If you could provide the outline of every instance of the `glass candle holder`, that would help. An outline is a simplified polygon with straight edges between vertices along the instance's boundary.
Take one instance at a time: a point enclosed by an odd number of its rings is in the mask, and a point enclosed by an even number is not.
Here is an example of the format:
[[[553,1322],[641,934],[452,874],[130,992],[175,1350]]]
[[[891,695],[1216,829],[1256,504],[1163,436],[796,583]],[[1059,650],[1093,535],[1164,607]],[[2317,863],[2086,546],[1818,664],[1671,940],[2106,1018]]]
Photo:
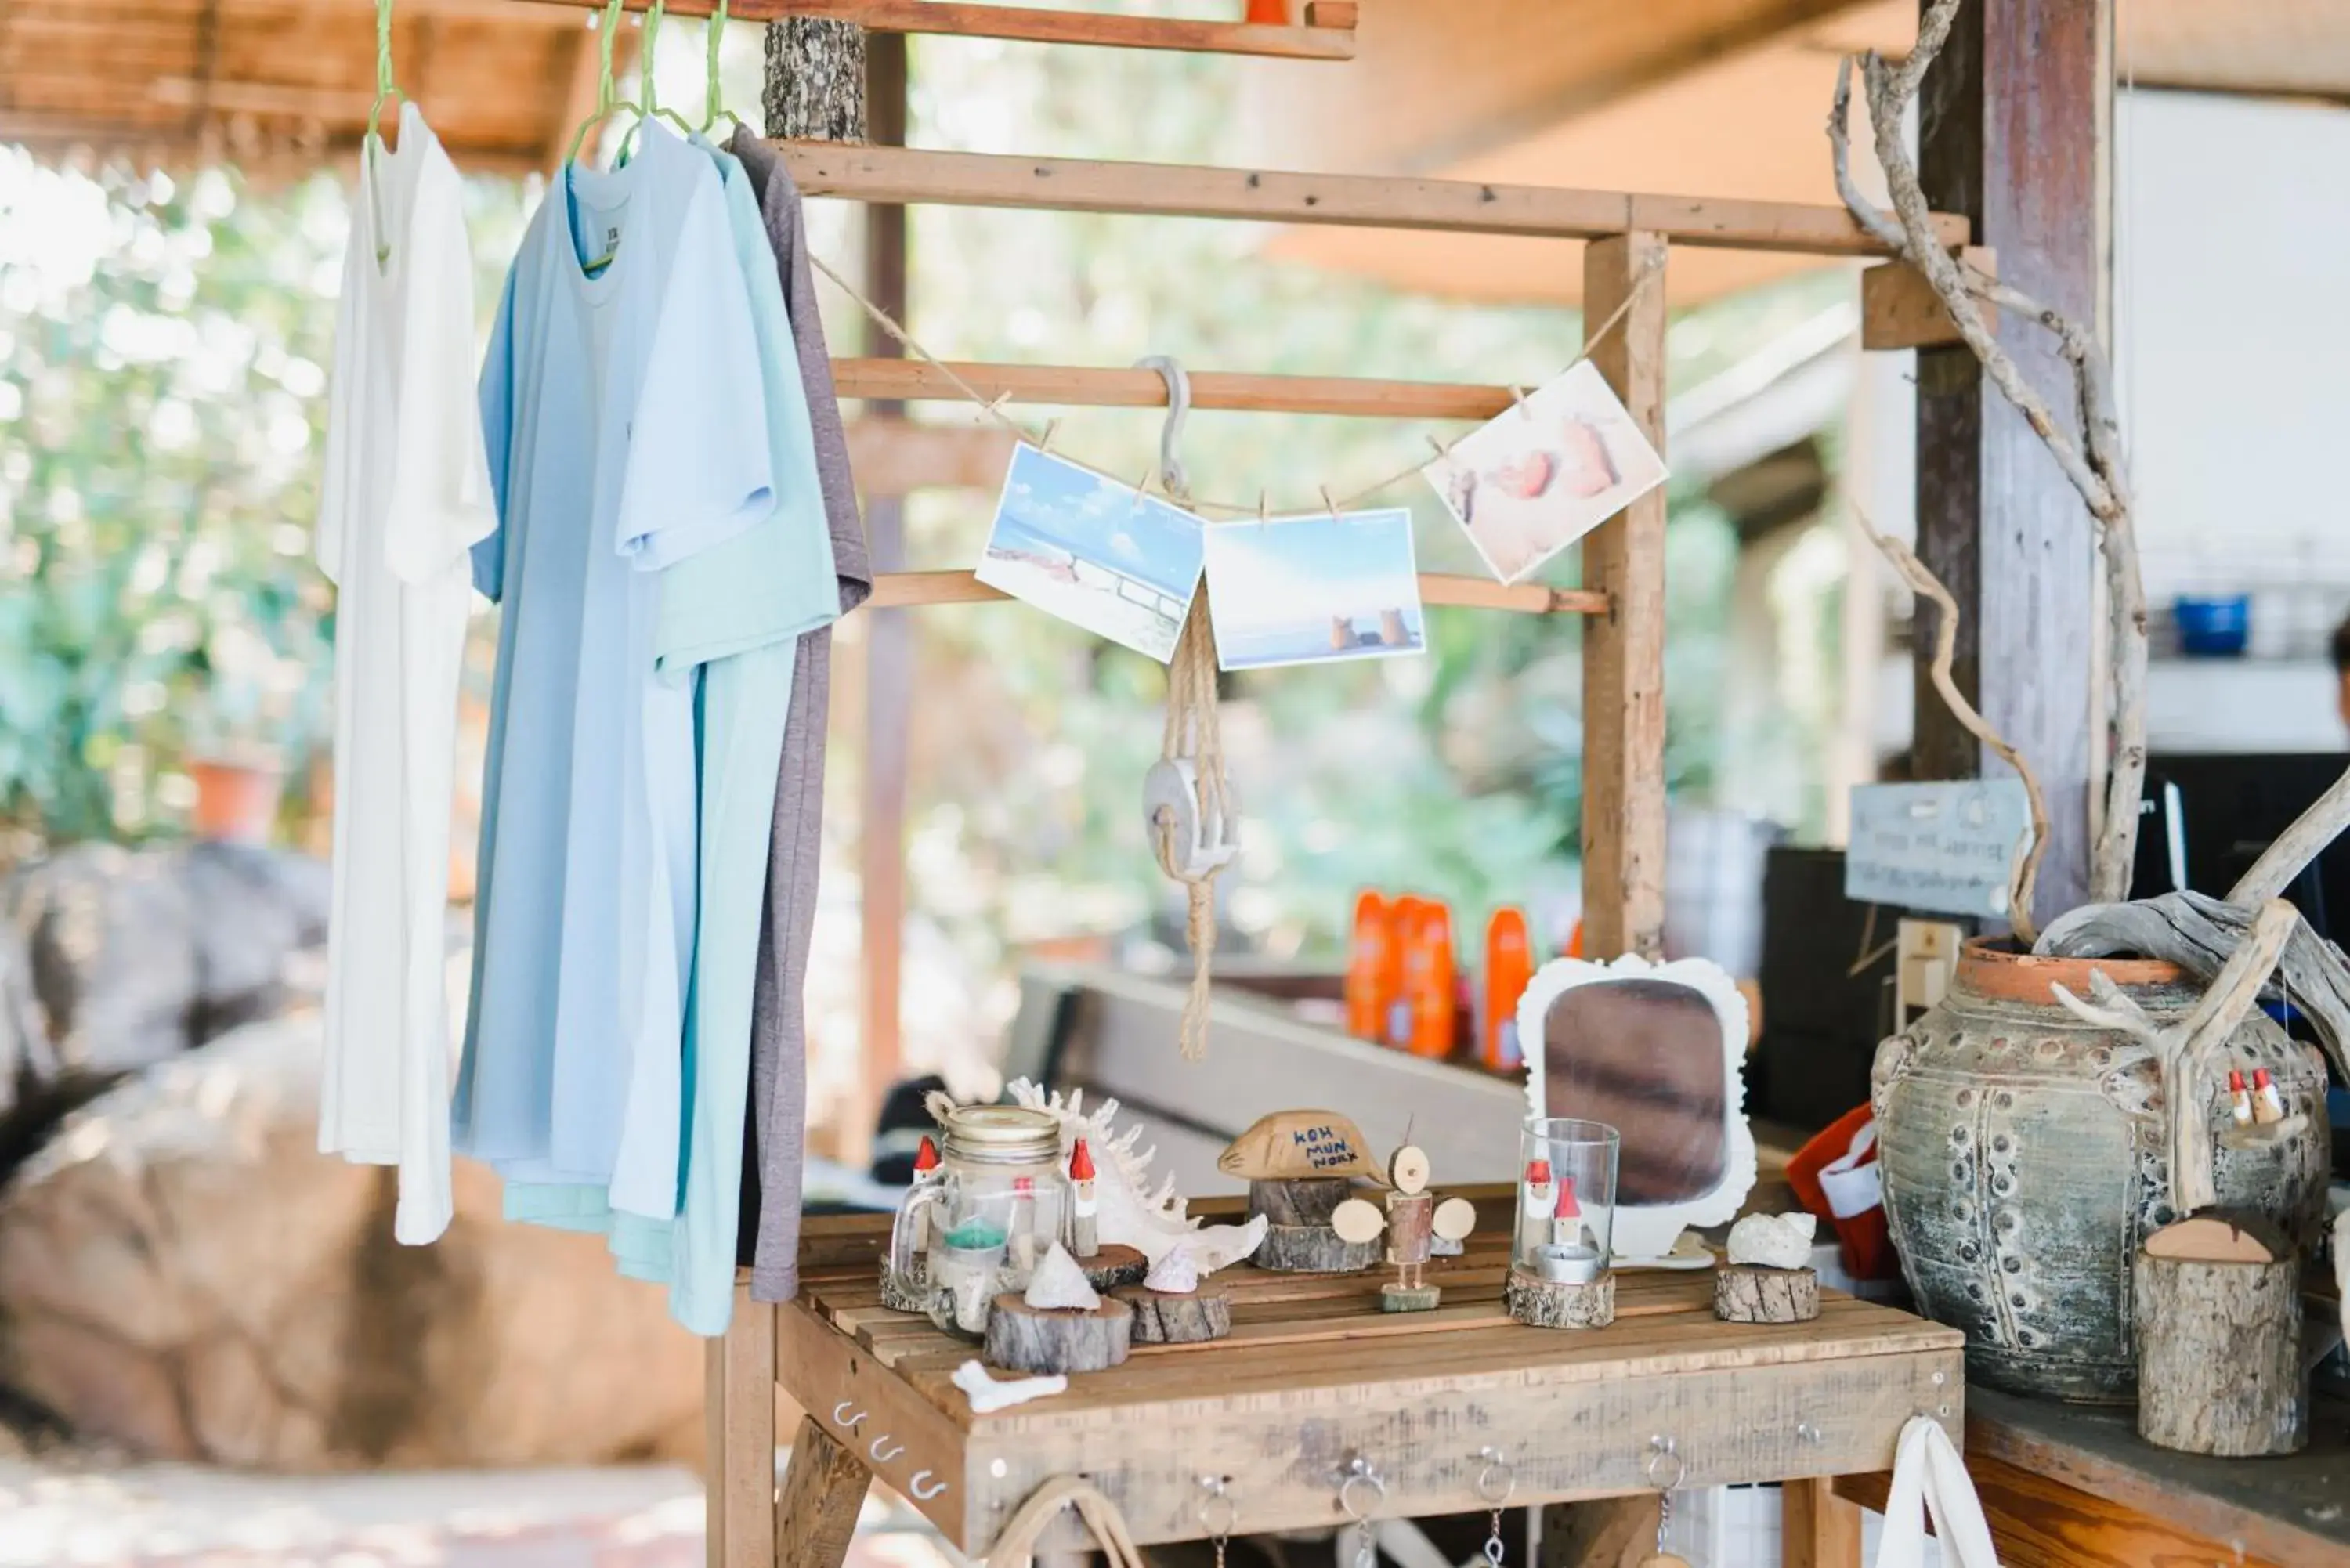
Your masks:
[[[1610,1265],[1620,1145],[1618,1130],[1605,1124],[1574,1118],[1540,1117],[1528,1120],[1523,1127],[1513,1267],[1534,1279],[1555,1283],[1589,1283],[1605,1276]]]

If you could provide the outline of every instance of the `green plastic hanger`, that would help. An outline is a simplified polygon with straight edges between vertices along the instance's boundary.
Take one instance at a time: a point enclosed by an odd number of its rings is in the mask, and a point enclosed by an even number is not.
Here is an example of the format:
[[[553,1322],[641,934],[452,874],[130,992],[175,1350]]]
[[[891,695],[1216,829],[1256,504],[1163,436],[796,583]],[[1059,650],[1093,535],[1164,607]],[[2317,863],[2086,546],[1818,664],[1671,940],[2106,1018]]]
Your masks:
[[[657,39],[666,9],[666,0],[653,0],[644,16],[640,50],[639,118],[624,138],[617,160],[624,163],[632,152],[637,131],[656,117],[670,120],[682,136],[692,137],[695,130],[677,112],[658,105],[656,95]]]
[[[721,72],[721,47],[728,20],[728,0],[718,0],[706,26],[707,72],[704,113],[701,130],[705,139],[709,137],[722,116],[733,121],[738,129],[746,129],[739,118],[723,105]]]
[[[599,70],[597,106],[577,129],[566,158],[567,162],[577,162],[591,130],[601,121],[618,113],[639,114],[638,105],[619,98],[615,83],[614,51],[625,0],[608,0],[599,18]]]
[[[391,47],[391,21],[393,0],[377,0],[377,83],[379,90],[370,110],[362,148],[363,158],[372,159],[380,154],[386,146],[381,131],[382,114],[388,101],[394,97],[405,98],[394,81]],[[377,237],[377,260],[380,270],[388,264],[391,249],[385,235],[380,182],[370,180],[369,184]]]

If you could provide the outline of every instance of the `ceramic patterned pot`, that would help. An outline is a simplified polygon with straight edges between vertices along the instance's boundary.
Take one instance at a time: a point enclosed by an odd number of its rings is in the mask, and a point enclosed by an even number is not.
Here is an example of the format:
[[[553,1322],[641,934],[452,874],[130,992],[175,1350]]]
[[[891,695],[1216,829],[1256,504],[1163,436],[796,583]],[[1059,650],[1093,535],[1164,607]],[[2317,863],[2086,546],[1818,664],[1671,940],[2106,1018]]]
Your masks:
[[[2161,1024],[2184,1016],[2199,998],[2200,986],[2174,965],[2157,961],[2045,959],[1995,950],[1980,940],[1966,945],[1950,992],[1910,1028],[1879,1045],[1871,1080],[1886,1213],[1910,1288],[1924,1314],[1966,1332],[1969,1374],[1999,1389],[2079,1402],[2127,1404],[2136,1397],[2136,1359],[2130,1323],[2132,1262],[2142,1237],[2169,1221],[2164,1095],[2153,1053],[2135,1037],[2081,1023],[2053,999],[2052,981],[2086,998],[2090,973],[2101,969]],[[2220,1203],[2264,1210],[2304,1242],[2314,1241],[2324,1216],[2330,1155],[2323,1057],[2256,1011],[2226,1043],[2227,1065],[2268,1068],[2291,1108],[2316,1111],[2299,1136],[2251,1151],[2220,1150],[2216,1175]],[[2225,1068],[2205,1086],[2218,1129],[2229,1126]]]

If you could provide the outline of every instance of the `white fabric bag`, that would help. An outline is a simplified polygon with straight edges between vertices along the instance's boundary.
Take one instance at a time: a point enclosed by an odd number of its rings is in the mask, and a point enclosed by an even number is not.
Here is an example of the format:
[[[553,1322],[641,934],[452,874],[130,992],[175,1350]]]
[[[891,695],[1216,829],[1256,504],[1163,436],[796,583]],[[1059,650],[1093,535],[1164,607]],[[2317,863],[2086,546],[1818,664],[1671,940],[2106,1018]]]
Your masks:
[[[1926,1517],[1930,1511],[1943,1568],[1999,1568],[1982,1510],[1958,1449],[1937,1420],[1920,1415],[1910,1419],[1900,1435],[1875,1568],[1923,1568],[1926,1562]]]

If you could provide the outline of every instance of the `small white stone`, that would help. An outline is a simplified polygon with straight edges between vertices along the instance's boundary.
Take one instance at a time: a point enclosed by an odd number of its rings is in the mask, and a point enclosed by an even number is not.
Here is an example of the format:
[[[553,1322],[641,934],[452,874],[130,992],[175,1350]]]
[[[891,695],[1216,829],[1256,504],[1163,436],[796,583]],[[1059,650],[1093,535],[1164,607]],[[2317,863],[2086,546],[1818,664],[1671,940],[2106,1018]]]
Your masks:
[[[1145,1282],[1149,1289],[1164,1293],[1191,1294],[1198,1291],[1200,1270],[1190,1248],[1179,1244],[1172,1248],[1150,1269]]]
[[[1027,1306],[1040,1310],[1096,1310],[1102,1302],[1070,1253],[1056,1241],[1037,1264],[1023,1299]]]
[[[1793,1270],[1809,1266],[1817,1218],[1807,1211],[1780,1215],[1751,1214],[1733,1224],[1728,1238],[1728,1261],[1734,1265],[1752,1265]]]

